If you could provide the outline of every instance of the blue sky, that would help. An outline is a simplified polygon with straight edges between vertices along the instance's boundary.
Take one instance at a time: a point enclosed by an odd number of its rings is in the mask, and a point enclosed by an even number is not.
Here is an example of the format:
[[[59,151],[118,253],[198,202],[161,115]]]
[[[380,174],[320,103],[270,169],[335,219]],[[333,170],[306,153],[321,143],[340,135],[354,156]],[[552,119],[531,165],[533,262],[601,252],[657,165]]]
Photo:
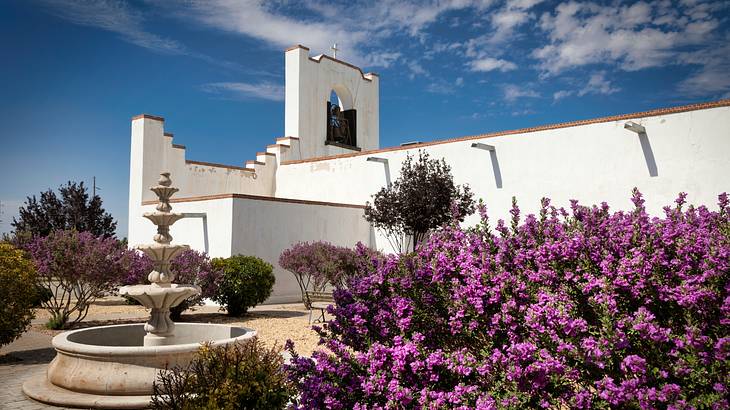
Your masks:
[[[119,222],[118,235],[126,236],[127,215],[130,117],[143,112],[166,117],[166,131],[175,133],[175,142],[187,146],[188,158],[230,164],[241,164],[283,133],[284,48],[300,43],[311,48],[312,54],[329,53],[332,42],[338,42],[338,57],[381,75],[381,147],[416,140],[424,141],[671,106],[730,97],[730,3],[682,1],[620,2],[541,2],[536,0],[411,2],[401,0],[324,2],[310,1],[289,2],[217,0],[203,1],[123,1],[119,0],[19,1],[0,2],[0,145],[2,220],[0,232],[9,231],[9,222],[26,196],[72,180],[90,182],[95,175],[106,207]]]

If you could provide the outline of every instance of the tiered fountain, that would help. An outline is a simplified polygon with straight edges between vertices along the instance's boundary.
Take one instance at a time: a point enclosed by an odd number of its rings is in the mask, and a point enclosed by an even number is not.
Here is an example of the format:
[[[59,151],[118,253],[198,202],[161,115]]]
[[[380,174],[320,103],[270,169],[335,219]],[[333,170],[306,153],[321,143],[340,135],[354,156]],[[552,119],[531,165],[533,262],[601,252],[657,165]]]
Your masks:
[[[154,382],[159,372],[171,367],[187,365],[203,342],[209,342],[214,346],[230,344],[250,338],[257,334],[254,330],[217,324],[173,323],[169,316],[170,309],[189,297],[200,292],[198,286],[173,284],[174,276],[170,271],[170,261],[189,246],[172,244],[169,227],[184,216],[171,211],[170,198],[179,189],[171,187],[170,173],[162,173],[157,186],[150,188],[160,199],[155,211],[143,215],[158,227],[154,238],[155,244],[137,246],[154,261],[154,268],[147,277],[151,284],[120,287],[120,294],[132,297],[151,310],[151,315],[146,324],[117,325],[94,327],[65,332],[53,338],[52,343],[57,353],[46,373],[24,382],[23,389],[25,394],[38,401],[61,406],[91,408],[136,409],[149,407]]]
[[[172,259],[183,251],[190,248],[186,245],[171,245],[170,226],[185,216],[181,214],[171,212],[170,198],[179,190],[171,186],[170,173],[162,173],[157,186],[150,188],[157,196],[159,201],[155,212],[144,213],[143,216],[151,221],[157,228],[157,234],[153,236],[154,244],[136,246],[153,260],[154,268],[147,277],[151,285],[142,285],[124,286],[118,291],[122,295],[134,298],[147,308],[151,308],[151,316],[143,328],[147,333],[144,339],[144,346],[154,346],[174,344],[173,332],[175,325],[170,318],[170,308],[176,306],[189,297],[200,293],[200,288],[196,286],[172,284],[174,276],[170,271],[170,263]]]

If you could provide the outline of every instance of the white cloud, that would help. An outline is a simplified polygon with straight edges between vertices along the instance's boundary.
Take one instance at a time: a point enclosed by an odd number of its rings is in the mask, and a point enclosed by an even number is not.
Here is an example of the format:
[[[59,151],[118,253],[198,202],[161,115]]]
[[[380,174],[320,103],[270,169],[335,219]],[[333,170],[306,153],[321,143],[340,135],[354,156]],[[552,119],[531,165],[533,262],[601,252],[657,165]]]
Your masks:
[[[700,67],[692,72],[689,77],[679,84],[678,90],[684,94],[693,97],[708,95],[719,95],[724,99],[730,92],[730,43],[724,40],[723,44],[712,47],[708,50],[704,50],[687,53],[683,53],[680,57],[680,62],[690,65],[699,65]]]
[[[144,29],[143,25],[145,21],[143,13],[121,0],[68,0],[64,1],[40,0],[44,10],[51,14],[75,24],[105,30],[119,35],[121,39],[135,45],[160,53],[174,55],[184,55],[203,60],[209,63],[227,68],[241,70],[241,66],[235,63],[217,58],[191,50],[178,41],[160,36]]]
[[[462,87],[464,83],[463,77],[457,77],[453,83],[441,80],[433,82],[426,86],[426,91],[431,93],[440,94],[451,94],[455,93],[457,88]]]
[[[606,79],[606,71],[600,71],[591,75],[583,87],[578,90],[560,90],[553,93],[553,100],[554,102],[573,95],[582,96],[589,94],[608,95],[620,91],[620,88],[613,85],[611,81]]]
[[[204,84],[201,88],[202,90],[209,93],[222,95],[228,98],[240,99],[257,98],[274,101],[283,101],[285,93],[284,85],[266,82],[254,84],[239,82],[219,82]]]
[[[517,85],[513,84],[506,84],[502,86],[503,90],[503,95],[505,100],[509,102],[513,102],[521,98],[535,98],[540,97],[540,94],[531,88],[521,87]]]
[[[599,72],[591,75],[588,82],[582,89],[578,91],[578,96],[583,96],[587,94],[598,94],[605,95],[612,94],[616,92],[620,91],[620,88],[612,86],[611,82],[605,78],[605,72]]]
[[[489,72],[489,71],[498,70],[502,72],[513,70],[517,68],[516,64],[506,60],[488,57],[483,58],[471,61],[470,65],[472,71]]]
[[[409,78],[413,79],[418,76],[419,77],[427,76],[429,74],[426,70],[421,64],[416,61],[408,61],[407,66],[410,71]]]
[[[202,1],[194,0],[187,3],[189,8],[177,11],[183,16],[217,29],[246,35],[269,43],[278,47],[284,48],[298,43],[303,44],[311,48],[316,52],[328,52],[331,45],[336,42],[341,46],[343,55],[352,54],[354,46],[367,39],[367,33],[358,29],[352,30],[338,24],[329,24],[325,22],[311,22],[301,21],[272,11],[263,1],[251,0],[222,0]]]
[[[124,40],[141,47],[160,52],[174,54],[189,54],[188,50],[179,42],[156,35],[143,29],[142,24],[144,19],[141,13],[130,7],[126,2],[117,0],[105,0],[87,1],[77,0],[57,1],[48,0],[40,2],[44,5],[45,10],[52,14],[76,24],[98,28],[119,34]]]
[[[370,66],[388,68],[401,57],[401,53],[397,52],[373,52],[367,56],[367,61],[366,65]]]
[[[549,43],[533,51],[532,56],[540,61],[540,67],[546,74],[553,75],[566,69],[591,64],[611,63],[626,71],[632,71],[671,63],[679,47],[703,44],[719,23],[706,14],[699,20],[686,14],[692,11],[686,8],[682,17],[665,18],[667,10],[659,6],[640,1],[630,6],[600,6],[594,3],[582,2],[569,2],[558,5],[554,13],[544,13],[540,19],[540,28],[548,34]],[[657,23],[661,18],[662,24]]]
[[[468,57],[479,59],[491,54],[501,54],[505,50],[501,46],[518,36],[517,29],[521,26],[530,21],[535,19],[535,15],[531,10],[535,5],[539,4],[542,0],[507,0],[498,9],[491,11],[487,19],[492,30],[468,40],[464,43],[465,53]]]
[[[502,43],[510,39],[513,35],[516,28],[535,18],[534,14],[530,11],[533,7],[541,2],[541,0],[507,0],[502,8],[491,14],[491,22],[494,32],[489,41],[493,44],[497,44]]]
[[[383,47],[381,40],[390,38],[397,32],[423,40],[422,30],[448,11],[472,7],[480,10],[492,1],[464,0],[436,1],[423,2],[391,0],[372,3],[352,4],[322,3],[307,1],[303,3],[306,8],[316,14],[318,18],[301,18],[301,9],[295,11],[296,5],[275,4],[261,0],[190,0],[182,7],[170,7],[170,12],[187,20],[196,21],[210,27],[244,35],[264,41],[268,44],[283,48],[296,44],[302,44],[312,49],[313,53],[329,53],[332,43],[337,42],[341,49],[338,54],[351,63],[365,67],[387,67],[399,58],[402,54]]]
[[[574,91],[568,90],[560,90],[554,93],[553,94],[553,100],[556,101],[565,98],[574,94]]]

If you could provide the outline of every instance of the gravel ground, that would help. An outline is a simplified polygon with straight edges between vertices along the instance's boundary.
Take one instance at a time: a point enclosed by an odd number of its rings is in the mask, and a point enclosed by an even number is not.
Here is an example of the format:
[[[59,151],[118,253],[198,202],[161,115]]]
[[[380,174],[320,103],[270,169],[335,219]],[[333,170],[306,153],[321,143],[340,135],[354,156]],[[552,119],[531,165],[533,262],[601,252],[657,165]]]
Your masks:
[[[213,323],[223,323],[250,328],[257,331],[259,339],[271,346],[276,345],[282,348],[287,339],[291,339],[295,344],[295,348],[298,353],[304,355],[310,355],[317,347],[319,337],[312,329],[308,322],[308,312],[301,303],[278,305],[263,305],[253,308],[243,317],[231,317],[220,311],[218,307],[208,306],[195,307],[195,311],[189,310],[182,314],[182,322]],[[135,323],[143,321],[148,317],[150,311],[139,305],[122,304],[92,304],[85,320],[75,328],[126,323]],[[48,311],[38,309],[32,327],[34,331],[53,336],[61,332],[45,328],[44,324],[49,318]]]

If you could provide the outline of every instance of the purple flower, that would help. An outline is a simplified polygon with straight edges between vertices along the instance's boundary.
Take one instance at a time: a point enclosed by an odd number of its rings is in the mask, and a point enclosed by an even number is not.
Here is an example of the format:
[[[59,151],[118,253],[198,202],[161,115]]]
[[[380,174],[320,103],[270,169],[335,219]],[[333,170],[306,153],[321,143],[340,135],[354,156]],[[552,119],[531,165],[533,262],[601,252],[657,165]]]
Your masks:
[[[330,353],[315,353],[316,366],[310,361],[296,359],[290,367],[291,379],[301,390],[297,405],[303,408],[325,408],[334,402],[341,408],[381,408],[414,407],[431,409],[452,408],[667,408],[684,409],[701,407],[728,408],[726,387],[730,366],[730,202],[725,194],[719,196],[719,211],[689,205],[683,192],[661,217],[648,215],[640,191],[632,191],[633,210],[612,212],[606,203],[589,207],[572,200],[569,210],[555,208],[544,198],[537,215],[526,215],[513,203],[510,222],[498,221],[494,230],[489,227],[485,207],[480,207],[482,224],[472,229],[447,224],[413,254],[373,258],[360,267],[346,289],[335,292],[334,319],[319,332]]]

